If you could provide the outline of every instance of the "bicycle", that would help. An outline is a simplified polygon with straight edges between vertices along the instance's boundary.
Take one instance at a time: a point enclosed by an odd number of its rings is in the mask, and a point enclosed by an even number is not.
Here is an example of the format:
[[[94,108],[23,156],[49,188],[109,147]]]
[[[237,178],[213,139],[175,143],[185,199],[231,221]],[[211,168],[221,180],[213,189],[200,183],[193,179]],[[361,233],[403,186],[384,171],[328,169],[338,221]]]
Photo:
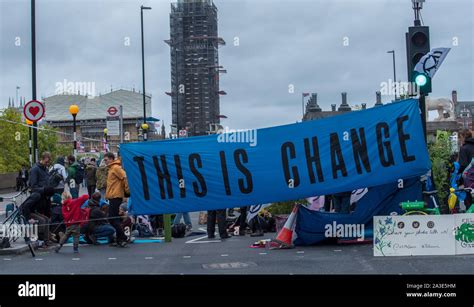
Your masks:
[[[27,197],[28,187],[18,193],[12,196],[0,196],[0,202],[7,200],[11,200],[11,203],[7,204],[6,207],[13,207],[11,215],[8,215],[5,220],[1,223],[0,242],[5,246],[9,247],[13,243],[17,241],[19,237],[17,236],[5,236],[6,232],[8,233],[11,230],[26,229],[25,225],[30,225],[26,219],[21,213],[20,206]],[[31,253],[33,257],[35,257],[35,253],[33,248],[31,239],[26,236],[24,238],[25,242],[28,246]],[[23,200],[23,195],[25,197]]]
[[[429,197],[433,204],[434,208],[429,208],[427,204],[423,201],[419,201],[411,202],[409,201],[400,203],[400,207],[405,211],[404,216],[413,215],[441,215],[440,209],[436,200],[437,189],[430,191],[423,191],[423,194]]]

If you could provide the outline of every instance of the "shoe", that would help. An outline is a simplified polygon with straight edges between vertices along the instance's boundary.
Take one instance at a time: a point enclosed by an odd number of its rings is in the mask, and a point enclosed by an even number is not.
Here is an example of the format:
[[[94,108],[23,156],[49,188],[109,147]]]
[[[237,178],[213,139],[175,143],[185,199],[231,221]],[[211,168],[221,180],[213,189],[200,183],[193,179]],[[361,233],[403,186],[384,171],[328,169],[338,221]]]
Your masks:
[[[215,235],[208,235],[208,239],[215,239]]]
[[[78,249],[74,249],[73,252],[75,254],[79,253]]]
[[[89,240],[91,241],[93,245],[98,245],[97,240],[97,238],[93,235],[92,234],[88,236]]]
[[[118,243],[117,242],[117,247],[119,247],[123,248],[127,247],[127,242],[126,241],[122,241]]]
[[[59,252],[62,247],[62,245],[58,245],[55,249],[55,252],[58,253],[59,253]]]
[[[219,237],[222,239],[227,239],[231,237],[227,234]]]

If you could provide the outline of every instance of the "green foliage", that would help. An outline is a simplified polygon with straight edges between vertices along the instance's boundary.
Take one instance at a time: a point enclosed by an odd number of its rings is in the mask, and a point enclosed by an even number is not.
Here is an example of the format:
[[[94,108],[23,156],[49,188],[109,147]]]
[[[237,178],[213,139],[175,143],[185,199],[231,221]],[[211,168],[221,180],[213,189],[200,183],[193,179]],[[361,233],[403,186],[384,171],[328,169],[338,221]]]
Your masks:
[[[272,206],[268,207],[268,211],[273,215],[277,215],[290,214],[295,204],[307,204],[306,200],[291,200],[293,201],[277,202],[272,204]]]
[[[446,205],[450,187],[449,171],[451,168],[450,158],[451,154],[451,146],[449,142],[439,141],[428,144],[428,148],[430,157],[432,164],[432,170],[434,181],[435,186],[438,191],[438,197],[442,205]]]
[[[0,173],[16,172],[23,166],[29,166],[29,130],[27,126],[21,125],[22,116],[16,109],[5,109],[0,114]],[[58,134],[53,131],[38,130],[38,135],[39,151],[40,155],[44,151],[48,151],[52,153],[53,159],[60,155],[66,155],[71,153],[71,147],[59,144]],[[46,125],[43,128],[54,130]],[[15,122],[19,124],[11,123]],[[7,120],[11,122],[4,121]]]

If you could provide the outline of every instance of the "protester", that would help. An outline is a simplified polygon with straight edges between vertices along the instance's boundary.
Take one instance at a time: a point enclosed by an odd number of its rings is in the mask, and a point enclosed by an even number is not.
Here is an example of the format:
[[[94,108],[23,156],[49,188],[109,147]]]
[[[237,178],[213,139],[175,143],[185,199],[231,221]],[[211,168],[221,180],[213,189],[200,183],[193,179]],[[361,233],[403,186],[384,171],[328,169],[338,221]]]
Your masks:
[[[207,224],[207,234],[209,239],[211,239],[215,238],[215,229],[216,219],[217,217],[217,221],[219,233],[221,239],[225,239],[229,238],[229,236],[226,229],[226,210],[224,209],[222,210],[216,210],[208,211]]]
[[[122,203],[119,208],[119,213],[121,226],[124,231],[124,233],[127,238],[127,242],[130,242],[133,224],[132,220],[128,215],[128,207],[127,203]]]
[[[57,193],[61,195],[64,191],[66,181],[68,176],[65,167],[65,161],[64,157],[61,156],[56,159],[56,163],[54,164],[52,169],[49,173],[54,175],[57,174],[59,175],[58,179],[61,179],[57,185],[52,187],[56,188],[55,189],[55,193]]]
[[[47,187],[49,182],[49,175],[48,168],[51,161],[51,154],[48,152],[43,152],[40,161],[38,162],[31,168],[29,178],[29,182],[31,189],[35,189]]]
[[[87,180],[87,186],[89,198],[91,198],[92,194],[95,192],[96,186],[96,173],[97,171],[96,162],[95,158],[92,158],[88,164],[85,169],[85,176]]]
[[[109,221],[116,231],[116,236],[117,246],[125,247],[127,239],[123,231],[120,221],[115,218],[119,216],[119,208],[123,201],[125,194],[129,193],[128,183],[125,172],[122,167],[119,159],[115,159],[115,155],[108,151],[104,156],[104,161],[108,168],[107,182],[106,197],[109,201]]]
[[[23,167],[19,170],[17,181],[17,189],[15,190],[19,191],[22,190],[27,187],[28,181],[28,171],[26,167],[25,166],[21,166]]]
[[[96,171],[96,188],[101,194],[101,199],[105,199],[106,190],[107,182],[107,177],[108,169],[104,159],[102,159]]]
[[[71,194],[72,198],[77,198],[79,193],[79,188],[81,183],[83,179],[83,173],[81,176],[81,169],[80,165],[76,162],[76,160],[74,156],[70,155],[69,157],[68,155],[68,164],[69,166],[67,171],[68,175],[68,179],[67,179],[69,187],[69,190]]]
[[[88,195],[84,194],[78,198],[73,199],[71,194],[68,192],[63,192],[62,197],[63,200],[62,213],[65,225],[66,225],[66,233],[61,238],[58,246],[56,247],[55,252],[58,253],[64,244],[69,238],[71,235],[73,238],[73,252],[78,253],[79,242],[80,234],[80,225],[83,219],[83,215],[81,209],[81,205],[88,199]]]
[[[46,187],[44,188],[38,188],[32,191],[30,195],[23,203],[20,207],[21,213],[26,220],[31,224],[35,224],[38,220],[38,225],[39,239],[44,241],[44,247],[48,246],[50,237],[49,228],[50,219],[51,213],[51,204],[50,199],[54,194],[54,189],[50,187]]]
[[[88,207],[90,208],[89,219],[86,228],[86,234],[93,244],[97,244],[97,239],[105,237],[109,239],[109,243],[113,243],[115,234],[115,229],[108,223],[107,218],[106,210],[104,209],[101,200],[101,196],[100,192],[94,192],[88,202]]]
[[[173,222],[173,226],[174,225],[180,224],[182,217],[186,226],[186,231],[190,232],[192,229],[192,224],[190,216],[188,212],[184,212],[186,213],[177,213]]]
[[[343,214],[349,214],[350,212],[350,199],[352,194],[351,190],[347,192],[343,192],[332,195],[334,206],[335,212]]]
[[[239,234],[240,236],[244,236],[246,233],[247,223],[246,218],[247,220],[247,213],[248,207],[240,207],[240,215],[235,225],[235,226],[239,226]]]
[[[470,130],[466,129],[461,132],[461,136],[463,140],[463,144],[460,149],[459,154],[459,162],[460,166],[459,173],[462,173],[467,166],[468,166],[472,159],[474,155],[474,138],[472,137],[472,133]]]

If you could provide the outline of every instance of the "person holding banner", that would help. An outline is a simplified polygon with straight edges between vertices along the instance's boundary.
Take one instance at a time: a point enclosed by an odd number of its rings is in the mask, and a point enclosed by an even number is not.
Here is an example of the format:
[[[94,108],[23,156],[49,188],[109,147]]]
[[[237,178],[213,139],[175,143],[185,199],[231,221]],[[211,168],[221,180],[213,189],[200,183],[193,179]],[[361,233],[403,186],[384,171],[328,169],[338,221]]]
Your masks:
[[[207,230],[208,238],[211,239],[215,238],[215,232],[216,218],[217,220],[219,234],[221,239],[226,239],[230,237],[227,232],[226,225],[226,210],[224,209],[222,210],[216,210],[208,211],[207,224]]]
[[[107,152],[104,156],[104,161],[108,168],[107,182],[106,197],[109,201],[109,209],[108,213],[109,219],[109,223],[116,229],[116,241],[118,247],[125,247],[127,244],[127,238],[124,232],[119,219],[119,209],[128,190],[128,183],[125,172],[122,167],[119,159],[115,159],[115,155],[111,152]]]

